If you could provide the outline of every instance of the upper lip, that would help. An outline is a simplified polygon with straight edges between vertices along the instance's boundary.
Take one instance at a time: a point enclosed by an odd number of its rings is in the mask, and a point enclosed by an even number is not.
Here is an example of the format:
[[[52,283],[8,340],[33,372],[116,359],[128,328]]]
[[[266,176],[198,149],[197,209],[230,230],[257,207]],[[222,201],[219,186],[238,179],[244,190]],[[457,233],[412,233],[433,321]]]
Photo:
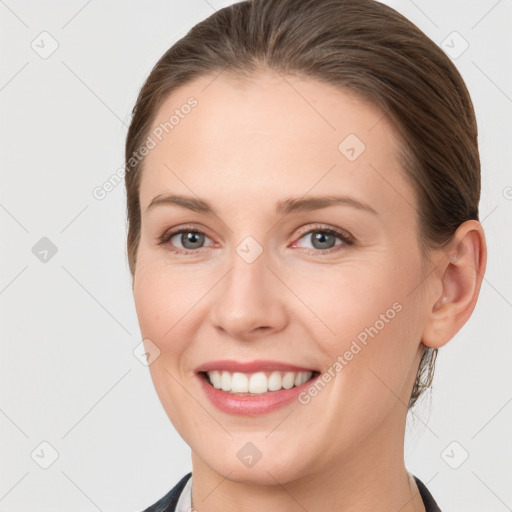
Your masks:
[[[205,372],[215,370],[223,370],[233,372],[252,373],[260,371],[269,371],[278,370],[299,372],[300,371],[316,371],[316,370],[309,368],[281,362],[268,360],[240,361],[228,360],[215,360],[204,363],[195,369],[196,372]]]

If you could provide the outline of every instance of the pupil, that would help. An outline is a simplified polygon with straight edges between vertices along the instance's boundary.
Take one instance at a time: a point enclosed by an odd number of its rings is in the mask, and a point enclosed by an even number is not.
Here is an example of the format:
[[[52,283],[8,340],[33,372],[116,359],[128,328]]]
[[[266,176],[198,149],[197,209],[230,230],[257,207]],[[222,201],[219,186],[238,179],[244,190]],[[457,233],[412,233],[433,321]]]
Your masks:
[[[323,249],[332,247],[332,244],[328,244],[334,240],[334,236],[330,234],[327,234],[323,232],[316,232],[313,238],[314,242],[318,242],[320,245],[320,247],[314,247],[316,248]],[[315,243],[312,244],[315,246]]]
[[[188,249],[194,249],[200,247],[202,242],[203,242],[204,236],[203,234],[196,232],[194,232],[190,231],[192,232],[183,233],[182,235],[182,239],[181,241],[184,247]],[[187,247],[187,243],[191,243],[192,247],[188,246]]]

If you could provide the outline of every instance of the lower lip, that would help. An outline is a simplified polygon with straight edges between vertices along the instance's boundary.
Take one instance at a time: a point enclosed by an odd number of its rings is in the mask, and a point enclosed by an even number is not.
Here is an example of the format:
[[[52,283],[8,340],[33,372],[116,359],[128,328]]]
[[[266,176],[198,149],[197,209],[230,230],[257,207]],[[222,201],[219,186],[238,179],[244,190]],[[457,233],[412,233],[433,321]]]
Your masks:
[[[221,390],[214,387],[208,383],[204,374],[197,374],[202,388],[206,395],[214,405],[222,411],[234,415],[251,416],[255,416],[271,412],[287,405],[296,400],[300,393],[310,387],[316,379],[316,376],[301,385],[287,389],[283,389],[256,395],[250,395],[232,394]]]

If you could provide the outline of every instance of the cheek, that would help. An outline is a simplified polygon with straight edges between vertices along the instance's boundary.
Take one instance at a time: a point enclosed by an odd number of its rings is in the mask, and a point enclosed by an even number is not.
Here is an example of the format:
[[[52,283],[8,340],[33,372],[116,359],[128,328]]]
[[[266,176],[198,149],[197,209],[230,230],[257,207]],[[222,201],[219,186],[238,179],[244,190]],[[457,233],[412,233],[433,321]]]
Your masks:
[[[190,277],[186,280],[183,274],[172,270],[166,265],[154,260],[150,262],[141,259],[134,281],[134,298],[142,339],[148,339],[158,347],[160,354],[149,366],[152,382],[159,398],[170,420],[184,438],[191,427],[188,422],[192,421],[184,411],[190,399],[181,384],[184,376],[180,370],[180,364],[183,360],[183,355],[188,345],[187,331],[190,327],[190,320],[195,310],[190,308],[198,301],[197,293],[191,290]]]
[[[142,260],[135,276],[133,293],[137,315],[142,335],[165,347],[172,340],[174,346],[182,337],[176,334],[189,322],[188,315],[192,314],[194,306],[198,304],[204,289],[199,280],[192,279],[189,274],[176,271],[160,261],[147,261]]]
[[[155,268],[139,270],[136,275],[134,289],[134,299],[141,333],[144,338],[149,338],[155,341],[161,339],[165,332],[170,326],[169,322],[173,320],[169,316],[173,310],[171,306],[175,299],[166,284],[166,280],[162,275],[158,276]]]
[[[332,362],[338,361],[342,366],[337,365],[335,369],[345,372],[345,378],[359,379],[372,369],[376,372],[391,377],[399,371],[401,367],[405,368],[408,364],[405,360],[411,352],[408,346],[412,347],[413,338],[409,336],[407,327],[410,323],[411,310],[396,295],[387,293],[379,294],[375,290],[371,297],[362,296],[361,300],[349,299],[342,299],[338,301],[338,308],[330,313],[330,326],[335,334],[322,340],[323,347]],[[348,366],[351,370],[350,374],[345,371]]]
[[[386,268],[386,261],[380,260],[355,261],[346,263],[315,276],[314,287],[310,277],[290,274],[288,282],[299,297],[307,297],[307,304],[312,314],[306,316],[314,321],[308,321],[310,326],[318,323],[316,336],[328,354],[337,355],[348,349],[351,341],[358,338],[363,344],[366,339],[370,339],[376,328],[379,333],[390,332],[389,326],[400,316],[404,294],[402,290],[406,288],[403,275],[400,283],[393,274],[393,268]],[[315,322],[314,316],[323,322]]]
[[[322,321],[318,326],[315,338],[327,356],[326,370],[330,367],[336,376],[334,380],[342,395],[358,396],[360,403],[379,400],[388,395],[393,396],[389,388],[399,392],[410,370],[421,338],[421,304],[418,293],[410,293],[420,281],[418,266],[410,258],[402,261],[397,254],[381,259],[374,265],[370,262],[366,265],[354,264],[317,282],[316,292],[312,294],[296,282],[297,295],[309,296],[308,305]]]

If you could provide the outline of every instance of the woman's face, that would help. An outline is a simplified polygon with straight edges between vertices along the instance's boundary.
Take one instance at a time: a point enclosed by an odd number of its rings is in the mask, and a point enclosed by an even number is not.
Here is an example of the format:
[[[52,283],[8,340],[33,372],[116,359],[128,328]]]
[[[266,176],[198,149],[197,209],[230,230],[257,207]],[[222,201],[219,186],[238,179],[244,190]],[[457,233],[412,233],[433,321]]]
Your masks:
[[[142,222],[134,284],[134,296],[139,323],[150,359],[150,371],[157,393],[171,421],[193,451],[193,461],[233,480],[264,483],[283,483],[319,471],[333,471],[344,461],[367,458],[369,464],[384,446],[400,446],[410,394],[419,362],[422,332],[436,292],[422,273],[415,195],[400,170],[392,127],[382,112],[350,92],[308,79],[262,74],[245,81],[221,74],[186,84],[166,99],[153,123],[140,188]],[[219,371],[212,376],[214,388],[199,370]],[[288,388],[297,382],[297,388],[261,392],[271,386]],[[257,394],[243,394],[246,381]]]

